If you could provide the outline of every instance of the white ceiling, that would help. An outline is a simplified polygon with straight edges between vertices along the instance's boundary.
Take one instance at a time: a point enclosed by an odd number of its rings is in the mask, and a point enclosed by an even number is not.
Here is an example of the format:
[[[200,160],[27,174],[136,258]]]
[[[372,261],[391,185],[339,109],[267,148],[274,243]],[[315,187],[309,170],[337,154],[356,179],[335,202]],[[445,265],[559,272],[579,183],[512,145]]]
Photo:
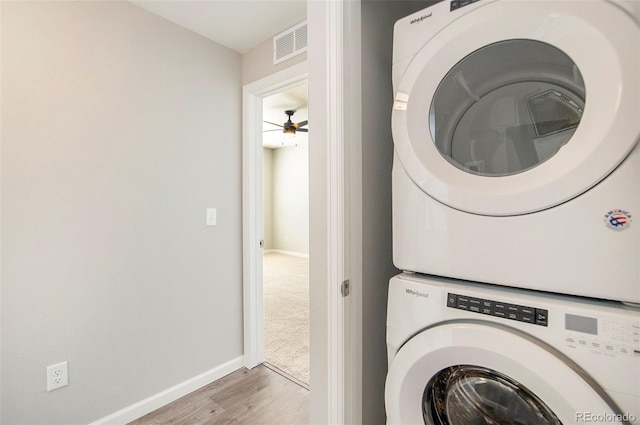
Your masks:
[[[166,19],[202,35],[225,46],[241,53],[245,53],[262,42],[282,32],[306,19],[306,0],[149,0],[129,0],[134,4]]]

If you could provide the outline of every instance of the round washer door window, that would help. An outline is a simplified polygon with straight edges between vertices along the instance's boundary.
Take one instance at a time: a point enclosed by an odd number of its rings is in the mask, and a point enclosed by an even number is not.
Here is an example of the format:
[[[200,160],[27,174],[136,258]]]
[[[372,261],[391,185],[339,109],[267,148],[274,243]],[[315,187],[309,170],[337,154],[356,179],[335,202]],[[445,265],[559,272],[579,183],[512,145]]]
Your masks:
[[[428,383],[423,394],[423,416],[426,424],[447,425],[502,425],[509,424],[532,425],[561,425],[560,421],[547,405],[531,391],[520,383],[492,369],[470,365],[456,365],[440,370]]]
[[[581,120],[585,103],[585,86],[579,68],[566,54],[557,48],[539,41],[520,39],[499,42],[477,50],[465,57],[450,70],[437,88],[429,111],[430,133],[437,149],[446,160],[463,171],[484,176],[505,176],[519,173],[537,166],[553,156],[570,140]]]

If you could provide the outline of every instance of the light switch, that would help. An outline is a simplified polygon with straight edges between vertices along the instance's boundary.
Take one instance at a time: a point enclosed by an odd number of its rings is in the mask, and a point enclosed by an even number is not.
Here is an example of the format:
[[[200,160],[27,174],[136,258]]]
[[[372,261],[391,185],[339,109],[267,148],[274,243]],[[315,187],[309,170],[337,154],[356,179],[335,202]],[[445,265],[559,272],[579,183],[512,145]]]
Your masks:
[[[206,222],[207,226],[215,226],[217,223],[217,209],[215,208],[207,208],[206,213]]]

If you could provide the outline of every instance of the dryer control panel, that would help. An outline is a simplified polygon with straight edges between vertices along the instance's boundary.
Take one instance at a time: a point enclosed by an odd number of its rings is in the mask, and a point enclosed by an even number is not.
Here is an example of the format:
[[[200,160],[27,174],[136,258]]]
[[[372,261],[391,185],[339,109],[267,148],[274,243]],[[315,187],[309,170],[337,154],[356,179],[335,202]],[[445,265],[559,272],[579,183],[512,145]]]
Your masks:
[[[544,326],[548,326],[548,310],[529,306],[507,303],[499,301],[468,296],[454,293],[448,293],[447,300],[447,307],[498,317],[537,325]]]

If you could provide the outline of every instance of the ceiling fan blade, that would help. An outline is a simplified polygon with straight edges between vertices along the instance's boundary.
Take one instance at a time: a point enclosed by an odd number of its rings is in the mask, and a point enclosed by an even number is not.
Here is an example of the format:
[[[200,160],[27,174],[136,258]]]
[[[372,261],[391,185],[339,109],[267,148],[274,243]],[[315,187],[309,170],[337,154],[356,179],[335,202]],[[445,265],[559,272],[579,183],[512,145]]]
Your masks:
[[[281,132],[284,130],[278,129],[272,129],[268,130],[263,130],[263,132],[272,132],[276,131]]]
[[[310,131],[307,129],[300,128],[296,129],[296,132],[306,132]]]
[[[293,125],[297,129],[301,127],[306,126],[308,124],[308,120],[304,120],[304,121],[299,122]]]
[[[284,128],[283,125],[267,121],[262,121],[265,123],[277,126],[281,128]]]

